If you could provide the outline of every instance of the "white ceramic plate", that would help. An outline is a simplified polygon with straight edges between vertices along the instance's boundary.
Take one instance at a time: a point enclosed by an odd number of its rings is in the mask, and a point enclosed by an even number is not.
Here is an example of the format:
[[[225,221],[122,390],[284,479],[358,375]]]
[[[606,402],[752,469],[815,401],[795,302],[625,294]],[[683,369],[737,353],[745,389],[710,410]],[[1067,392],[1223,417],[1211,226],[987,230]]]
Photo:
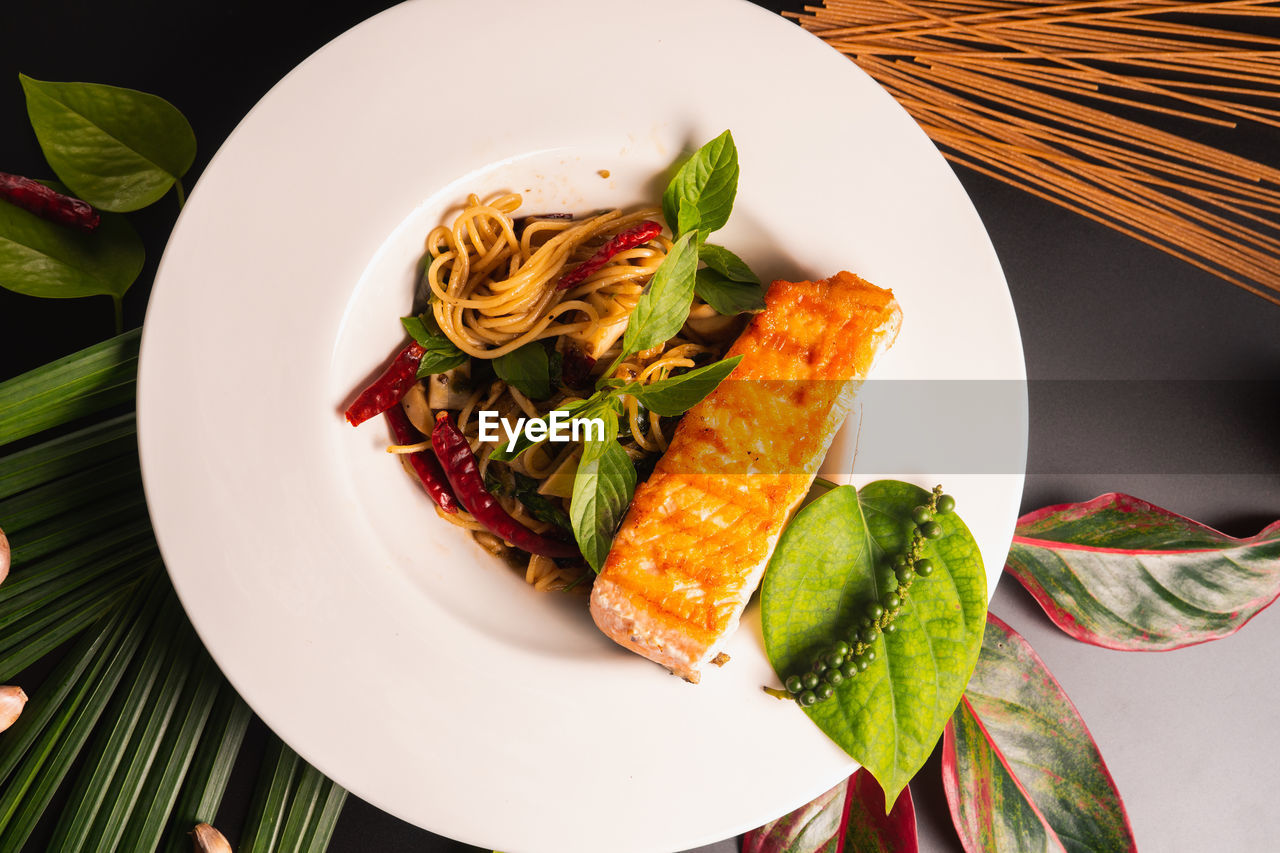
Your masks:
[[[845,267],[896,291],[906,316],[901,338],[877,369],[878,378],[1023,379],[1017,324],[997,261],[969,200],[928,140],[889,97],[847,60],[789,22],[738,0],[537,3],[422,0],[391,9],[336,39],[280,82],[243,121],[205,172],[178,222],[161,266],[145,326],[138,405],[143,469],[155,531],[182,603],[214,658],[257,713],[304,757],[362,798],[413,823],[484,847],[512,851],[670,851],[710,842],[763,823],[821,792],[852,770],[852,763],[793,707],[766,697],[759,687],[772,681],[753,607],[728,648],[733,662],[693,687],[613,645],[595,630],[579,597],[539,593],[434,516],[420,490],[383,451],[388,436],[379,421],[352,431],[339,412],[403,339],[397,318],[410,307],[422,237],[469,190],[519,189],[531,210],[579,210],[658,199],[667,165],[683,150],[731,127],[741,153],[741,185],[730,227],[717,236],[769,276],[825,276]],[[1010,539],[1022,483],[1021,471],[946,480],[984,551],[993,587]],[[1024,403],[1008,411],[959,411],[958,418],[1012,422],[1015,443],[1026,441]],[[873,430],[907,422],[912,413],[866,407],[862,453]],[[906,460],[904,473],[926,486],[935,476]],[[833,468],[850,464],[847,441]]]

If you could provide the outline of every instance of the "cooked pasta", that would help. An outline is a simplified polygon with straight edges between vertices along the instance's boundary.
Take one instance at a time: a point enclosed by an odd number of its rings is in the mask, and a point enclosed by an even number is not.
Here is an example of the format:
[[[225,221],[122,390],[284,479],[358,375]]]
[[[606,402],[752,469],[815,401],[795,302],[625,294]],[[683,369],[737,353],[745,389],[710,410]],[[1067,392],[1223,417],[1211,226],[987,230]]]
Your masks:
[[[537,534],[564,525],[581,445],[573,442],[538,444],[508,463],[489,458],[499,442],[480,440],[479,411],[496,411],[503,420],[540,416],[582,398],[565,381],[546,399],[534,400],[496,376],[489,363],[534,341],[551,340],[558,358],[581,366],[588,386],[621,354],[621,339],[634,307],[673,244],[664,233],[620,251],[567,287],[560,287],[562,277],[591,258],[613,237],[659,217],[658,210],[608,210],[577,219],[561,214],[516,218],[523,199],[517,194],[503,194],[484,200],[472,194],[450,224],[436,227],[426,236],[425,305],[444,335],[472,360],[448,373],[432,377],[429,389],[421,381],[401,402],[412,424],[429,436],[437,410],[450,409],[476,455],[486,484],[508,514]],[[719,358],[742,326],[736,318],[723,317],[696,298],[688,320],[676,338],[627,358],[613,369],[616,378],[648,384]],[[441,518],[468,530],[487,551],[521,563],[526,581],[539,590],[574,588],[591,572],[584,562],[526,554],[501,540],[465,511],[438,512]],[[644,408],[635,397],[624,395],[620,439],[625,451],[639,463],[665,451],[674,423]],[[393,452],[409,453],[421,449],[422,443],[388,448]]]

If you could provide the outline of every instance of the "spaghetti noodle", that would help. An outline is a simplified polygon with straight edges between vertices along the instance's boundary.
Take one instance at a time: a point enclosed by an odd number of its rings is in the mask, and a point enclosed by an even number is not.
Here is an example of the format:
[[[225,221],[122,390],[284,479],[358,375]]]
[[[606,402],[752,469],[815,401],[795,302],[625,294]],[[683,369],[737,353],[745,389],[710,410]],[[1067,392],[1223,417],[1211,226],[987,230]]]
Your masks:
[[[517,194],[502,194],[483,200],[472,194],[450,224],[435,227],[425,239],[427,259],[424,281],[428,308],[440,331],[471,360],[445,375],[439,387],[419,384],[400,402],[414,426],[429,436],[437,409],[457,411],[456,423],[475,453],[485,484],[511,517],[542,535],[564,525],[581,446],[573,442],[537,444],[510,462],[490,458],[499,442],[480,440],[479,411],[496,411],[502,420],[541,416],[582,398],[564,381],[547,399],[535,400],[493,373],[491,362],[536,341],[551,341],[560,359],[576,358],[594,366],[589,377],[593,380],[621,354],[621,338],[633,309],[673,243],[663,234],[592,263],[590,272],[566,288],[558,286],[564,275],[594,257],[603,245],[625,231],[659,216],[658,210],[607,210],[579,219],[560,214],[516,218],[523,199]],[[669,341],[629,357],[614,367],[613,377],[647,384],[720,357],[742,325],[695,300],[684,328]],[[574,587],[592,571],[583,562],[528,555],[507,544],[467,512],[437,512],[442,518],[471,532],[476,541],[489,552],[522,563],[526,581],[539,590]],[[619,438],[625,451],[639,464],[665,451],[673,424],[643,407],[632,395],[621,396],[624,414]],[[405,455],[423,448],[421,443],[388,448]]]

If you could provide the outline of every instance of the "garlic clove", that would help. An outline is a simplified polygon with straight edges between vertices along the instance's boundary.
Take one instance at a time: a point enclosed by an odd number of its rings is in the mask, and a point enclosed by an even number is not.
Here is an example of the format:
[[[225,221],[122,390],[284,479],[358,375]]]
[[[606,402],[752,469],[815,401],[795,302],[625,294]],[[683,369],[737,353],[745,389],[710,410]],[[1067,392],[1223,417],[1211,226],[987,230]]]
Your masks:
[[[6,579],[9,571],[10,563],[11,549],[8,541],[2,529],[0,529],[0,584]]]
[[[193,848],[196,853],[232,853],[232,848],[223,834],[209,824],[200,822],[190,833],[193,839]]]
[[[20,687],[9,685],[0,687],[0,732],[7,730],[19,718],[28,699],[27,695]]]

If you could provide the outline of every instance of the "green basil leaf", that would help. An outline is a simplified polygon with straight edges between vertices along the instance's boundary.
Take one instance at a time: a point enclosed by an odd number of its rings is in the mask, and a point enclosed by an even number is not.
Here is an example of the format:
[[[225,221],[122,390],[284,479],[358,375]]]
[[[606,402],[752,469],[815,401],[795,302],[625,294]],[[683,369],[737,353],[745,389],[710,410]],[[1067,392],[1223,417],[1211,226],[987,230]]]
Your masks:
[[[709,268],[730,281],[749,283],[760,285],[760,280],[744,261],[731,251],[721,246],[710,244],[704,244],[699,249],[699,259]]]
[[[22,294],[48,298],[64,298],[105,295],[120,299],[141,273],[145,259],[144,245],[130,223],[122,216],[104,214],[100,225],[94,232],[86,233],[47,221],[11,204],[0,203],[0,286]],[[62,192],[62,186],[49,184]]]
[[[687,319],[693,297],[697,262],[697,251],[690,245],[691,235],[687,234],[677,240],[653,276],[649,285],[636,304],[623,336],[623,351],[614,365],[630,355],[666,341],[677,334]],[[613,374],[611,369],[605,372],[605,377]]]
[[[681,415],[711,393],[736,367],[743,358],[739,355],[672,377],[645,385],[634,383],[621,389],[620,393],[629,394],[636,397],[642,405],[661,416],[670,417]]]
[[[730,280],[711,268],[697,270],[695,282],[695,292],[705,302],[722,315],[731,316],[741,313],[756,313],[765,309],[764,289],[761,285]]]
[[[539,481],[518,472],[514,472],[515,496],[536,520],[557,525],[566,530],[573,530],[568,516],[556,503],[546,496],[538,492]]]
[[[58,177],[79,197],[102,210],[121,212],[135,211],[159,200],[190,167],[196,154],[196,138],[186,118],[164,99],[138,91],[100,84],[44,82],[20,74],[30,120],[45,156]]]
[[[414,340],[425,349],[416,376],[421,379],[450,370],[467,362],[470,356],[459,349],[441,330],[434,317],[429,311],[421,315],[401,318],[402,325]]]
[[[834,698],[803,709],[825,733],[873,774],[884,789],[889,808],[928,757],[962,695],[980,652],[986,618],[986,578],[979,549],[961,519],[954,513],[935,517],[944,532],[941,538],[925,541],[924,554],[936,567],[928,578],[917,577],[895,622],[896,631],[878,636],[872,646],[877,655],[868,670],[838,685]],[[784,532],[766,573],[762,594],[762,624],[768,657],[782,678],[808,669],[814,654],[840,637],[847,637],[864,607],[882,596],[874,568],[892,554],[902,553],[910,538],[912,508],[928,501],[929,493],[909,483],[877,480],[857,492],[846,486],[833,489],[801,511]]]
[[[493,367],[498,377],[531,399],[541,400],[551,396],[552,390],[550,361],[546,349],[540,341],[533,341],[493,360]]]
[[[614,534],[631,502],[636,483],[636,472],[629,456],[616,440],[616,419],[605,417],[606,431],[605,441],[587,441],[575,477],[570,509],[570,517],[574,535],[588,563],[597,573],[601,570],[612,543]]]
[[[739,171],[737,151],[730,131],[726,131],[703,146],[679,168],[664,192],[663,201],[664,215],[672,232],[682,235],[697,230],[700,241],[724,225],[730,214],[736,194]]]

